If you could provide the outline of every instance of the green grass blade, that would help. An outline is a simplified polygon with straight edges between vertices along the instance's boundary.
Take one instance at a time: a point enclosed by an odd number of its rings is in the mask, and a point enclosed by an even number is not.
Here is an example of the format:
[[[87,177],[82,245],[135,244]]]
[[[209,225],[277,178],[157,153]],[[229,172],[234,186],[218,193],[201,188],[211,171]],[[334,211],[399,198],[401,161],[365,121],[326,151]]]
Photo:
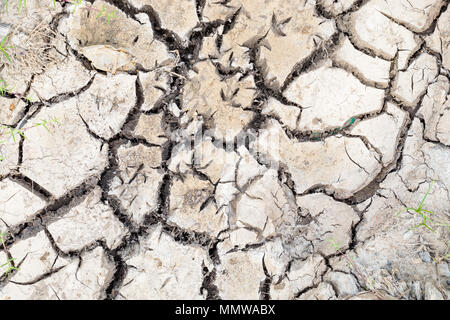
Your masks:
[[[422,207],[424,203],[424,202],[428,195],[434,183],[434,181],[432,181],[427,191],[419,205],[418,209],[420,210]]]

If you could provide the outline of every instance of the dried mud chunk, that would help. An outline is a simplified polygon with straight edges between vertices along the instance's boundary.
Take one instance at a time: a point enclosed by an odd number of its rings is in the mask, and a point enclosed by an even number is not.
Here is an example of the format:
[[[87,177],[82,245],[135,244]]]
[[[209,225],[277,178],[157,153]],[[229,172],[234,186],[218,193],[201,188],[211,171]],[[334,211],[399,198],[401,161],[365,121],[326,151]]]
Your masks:
[[[383,197],[393,197],[394,195],[387,190],[383,190],[377,195],[373,196],[370,200],[370,205],[364,212],[364,218],[358,226],[356,237],[357,240],[362,242],[369,238],[374,236],[378,233],[387,232],[392,224],[392,215],[402,209],[401,203],[395,199],[387,200]]]
[[[425,38],[427,45],[433,50],[441,54],[442,58],[442,64],[445,69],[450,70],[450,9],[450,5],[443,14],[439,18],[434,31],[433,34]]]
[[[19,300],[28,300],[32,299],[41,300],[76,300],[83,299],[88,300],[101,299],[105,299],[105,290],[114,273],[115,267],[108,259],[105,254],[103,249],[99,247],[82,255],[82,261],[80,266],[79,261],[74,261],[60,270],[40,281],[32,284],[22,285],[10,282],[2,289],[2,293],[10,299]]]
[[[6,141],[0,144],[0,159],[3,159],[0,162],[0,178],[7,175],[18,166],[19,152],[19,142],[14,142],[12,138],[7,137]],[[0,132],[1,134],[0,139],[5,139],[5,134],[10,133],[3,128]]]
[[[359,217],[350,206],[335,201],[331,198],[322,194],[313,194],[297,197],[297,205],[303,209],[308,211],[312,221],[306,225],[303,233],[304,237],[313,243],[315,250],[326,256],[336,253],[335,245],[344,250],[348,247],[351,242],[351,229],[354,224],[359,221]]]
[[[213,237],[217,236],[220,231],[224,230],[227,226],[227,216],[223,211],[219,211],[213,200],[214,192],[214,187],[209,181],[200,179],[192,175],[187,175],[183,180],[179,179],[175,180],[171,188],[169,214],[168,222],[173,223],[184,229],[197,232],[205,232],[209,234]]]
[[[152,110],[155,106],[169,89],[169,83],[170,79],[167,74],[158,70],[157,71],[147,72],[139,72],[139,80],[142,86],[144,101],[141,106],[141,110],[146,111]]]
[[[0,233],[6,230],[6,225],[11,227],[19,224],[34,216],[34,214],[45,206],[46,202],[41,199],[20,185],[9,179],[0,180],[0,189],[1,217],[2,223],[0,223]]]
[[[268,83],[276,83],[282,85],[296,64],[301,61],[314,51],[319,45],[327,40],[333,35],[336,30],[334,22],[315,15],[315,8],[312,4],[307,3],[304,8],[299,8],[298,2],[290,1],[284,1],[279,3],[273,13],[270,26],[270,30],[264,40],[266,45],[261,47],[260,58],[262,63],[267,64],[267,72],[266,76]],[[260,6],[261,9],[266,6]]]
[[[398,172],[409,189],[413,190],[418,188],[419,184],[426,179],[426,166],[424,163],[423,153],[419,151],[422,147],[424,143],[422,136],[423,128],[419,120],[420,119],[414,119],[405,141],[403,151],[402,166]]]
[[[240,9],[243,4],[241,0],[227,0],[226,2],[214,0],[206,0],[202,13],[203,20],[210,21],[221,20],[225,20]]]
[[[340,47],[336,51],[334,55],[334,60],[340,65],[349,69],[354,72],[366,82],[381,88],[387,88],[389,81],[389,75],[391,62],[382,59],[377,57],[372,57],[356,49],[349,40],[347,37],[342,42]]]
[[[273,117],[279,120],[280,122],[291,130],[295,130],[297,127],[297,125],[301,111],[300,107],[290,105],[286,105],[280,102],[271,96],[263,107],[262,114],[268,115]]]
[[[360,46],[371,49],[385,59],[392,60],[398,53],[398,65],[399,69],[404,69],[407,65],[408,58],[419,48],[419,40],[416,39],[413,33],[404,27],[394,22],[379,11],[377,3],[370,1],[350,16],[349,22],[349,27],[353,36],[352,40]]]
[[[402,101],[406,105],[410,107],[415,106],[422,95],[426,92],[428,84],[432,82],[436,78],[439,73],[439,70],[437,64],[437,60],[435,57],[425,53],[422,53],[415,59],[405,71],[400,71],[395,78],[392,91],[392,95]]]
[[[242,75],[238,74],[230,78],[222,80],[211,62],[205,61],[194,65],[198,73],[191,72],[188,80],[184,88],[183,99],[183,111],[187,111],[188,116],[192,118],[197,114],[203,115],[203,117],[210,127],[215,137],[219,139],[225,138],[230,139],[234,138],[252,119],[253,113],[242,109],[250,106],[256,92],[256,88],[252,76],[248,76],[243,79],[240,79]]]
[[[105,240],[106,244],[110,249],[114,249],[119,243],[122,238],[126,233],[124,226],[120,222],[113,214],[112,209],[101,202],[101,188],[95,188],[83,201],[82,203],[72,209],[58,220],[48,225],[48,229],[60,249],[66,252],[74,250],[79,250],[97,240]]]
[[[166,0],[162,1],[160,0],[130,0],[130,3],[134,6],[139,9],[149,4],[155,11],[160,20],[161,26],[162,28],[171,30],[178,34],[182,39],[187,40],[190,32],[199,22],[196,12],[196,0]]]
[[[335,289],[336,288],[337,292],[336,292],[339,297],[343,297],[356,294],[359,292],[357,281],[353,275],[340,272],[332,272],[327,275],[327,280],[334,284]]]
[[[362,121],[355,125],[351,132],[352,134],[366,137],[373,147],[375,147],[381,154],[381,160],[384,166],[388,165],[395,159],[398,139],[406,120],[406,113],[393,104],[388,102],[387,104],[386,113],[382,114],[379,116]]]
[[[23,162],[20,169],[22,173],[39,184],[58,198],[90,177],[99,177],[107,162],[107,148],[99,141],[94,138],[87,132],[86,127],[77,111],[78,101],[75,97],[60,103],[56,104],[49,108],[43,108],[34,118],[39,119],[50,120],[55,118],[62,124],[58,125],[52,122],[47,124],[49,131],[39,126],[31,128],[26,133],[28,138],[23,141]]]
[[[355,0],[318,0],[317,2],[323,10],[329,14],[334,15],[334,16],[342,13],[346,11],[352,7],[352,5],[357,1]]]
[[[206,250],[186,245],[182,245],[173,240],[169,235],[161,232],[161,228],[159,227],[152,230],[148,237],[140,241],[141,245],[138,254],[127,260],[128,270],[118,297],[122,297],[126,299],[189,299],[198,300],[204,298],[200,292],[203,281],[202,268],[202,264],[209,266]]]
[[[317,16],[315,12],[314,4],[306,1],[302,4],[297,1],[291,0],[278,2],[268,0],[262,6],[260,1],[234,1],[229,4],[228,8],[238,7],[239,11],[233,28],[224,34],[221,48],[222,52],[232,51],[236,60],[237,65],[244,69],[251,69],[245,48],[250,48],[256,45],[259,40],[263,39],[264,44],[261,48],[258,64],[268,69],[266,78],[268,85],[281,86],[296,64],[301,61],[315,50],[317,44],[328,39],[335,31],[334,22]],[[209,15],[207,3],[204,14]]]
[[[240,146],[237,150],[240,156],[240,160],[239,160],[237,165],[238,167],[236,171],[236,187],[242,188],[256,177],[263,174],[266,170],[266,168],[258,163],[253,154],[244,146]]]
[[[336,295],[334,290],[330,283],[322,282],[317,287],[307,291],[298,298],[300,300],[334,300],[336,299]]]
[[[143,18],[141,23],[128,17],[114,6],[104,1],[95,1],[90,10],[76,10],[67,20],[63,20],[59,27],[60,32],[67,35],[69,42],[73,48],[80,50],[84,47],[103,45],[116,50],[123,50],[128,54],[136,59],[135,62],[141,65],[146,69],[150,69],[165,61],[173,59],[163,44],[154,38],[152,28],[148,19],[140,16],[136,18]],[[103,6],[108,13],[115,11],[115,16],[107,23],[105,16],[97,18],[97,14],[92,14],[91,10],[98,10],[97,12],[102,12]],[[103,58],[97,53],[93,56],[92,61],[96,61]]]
[[[280,300],[294,299],[298,293],[316,284],[320,281],[320,274],[326,270],[324,259],[319,255],[313,255],[304,261],[300,260],[293,260],[285,277],[279,279],[275,278],[272,282],[270,289],[270,295],[271,299]]]
[[[428,29],[438,15],[441,8],[445,3],[445,0],[372,0],[370,4],[377,8],[378,11],[391,19],[401,25],[403,25],[413,32],[422,32]]]
[[[262,262],[264,251],[260,250],[256,251],[253,250],[245,252],[234,252],[228,253],[221,257],[221,263],[217,268],[216,280],[215,283],[219,291],[219,295],[221,298],[226,300],[231,299],[259,299],[260,295],[260,284],[266,277],[264,273]]]
[[[0,96],[0,122],[2,125],[11,126],[15,125],[16,123],[20,121],[21,117],[24,112],[27,105],[25,102],[18,98],[7,98]],[[3,141],[6,137],[2,134],[6,128],[0,126],[0,141]],[[2,84],[0,82],[0,87]]]
[[[134,131],[134,135],[138,137],[142,137],[149,143],[158,145],[162,145],[167,139],[164,132],[162,128],[163,123],[162,118],[163,117],[162,112],[158,114],[142,114],[139,118],[138,122]]]
[[[268,170],[262,175],[255,178],[250,186],[246,188],[245,192],[238,197],[236,203],[236,209],[235,217],[231,219],[232,226],[243,227],[257,232],[259,238],[273,236],[279,232],[284,222],[296,214],[296,207],[294,200],[278,182],[278,173],[274,170]]]
[[[317,185],[323,185],[334,190],[337,198],[347,198],[368,184],[382,168],[376,159],[376,153],[368,150],[359,138],[344,138],[330,137],[318,142],[296,142],[288,138],[277,122],[270,120],[265,127],[267,134],[261,135],[252,147],[268,157],[268,161],[280,162],[290,174],[295,185],[296,192],[300,194]]]
[[[232,151],[232,146],[228,145],[225,149],[216,146],[209,138],[205,138],[202,143],[199,143],[194,150],[194,163],[198,171],[199,171],[205,174],[213,184],[217,184],[219,182],[224,183],[229,182],[234,180],[235,167],[238,160],[238,155]]]
[[[35,76],[31,88],[31,93],[30,97],[34,100],[41,99],[48,100],[57,95],[65,93],[73,93],[77,91],[87,84],[91,78],[93,72],[89,71],[83,67],[83,65],[73,57],[71,55],[69,58],[49,67],[44,73]]]
[[[135,58],[128,53],[124,50],[115,48],[111,46],[107,45],[92,45],[90,46],[82,47],[79,52],[84,55],[87,59],[91,61],[95,68],[114,74],[118,71],[130,71],[134,69],[135,65]]]
[[[109,77],[99,74],[97,74],[89,89],[77,96],[77,102],[78,112],[86,123],[90,130],[94,131],[97,135],[105,139],[109,139],[119,132],[125,122],[127,116],[131,109],[135,106],[136,98],[136,89],[135,85],[136,77],[126,74],[119,74]]]
[[[450,85],[449,84],[449,80],[443,76],[439,76],[436,82],[429,85],[427,92],[422,102],[421,107],[418,112],[418,116],[424,119],[425,123],[425,129],[424,134],[425,138],[435,141],[439,141],[447,145],[450,145],[450,95],[448,94]]]
[[[118,158],[118,173],[111,182],[109,194],[115,197],[121,204],[133,221],[139,224],[142,222],[146,215],[156,210],[158,206],[158,194],[159,188],[162,182],[163,174],[158,168],[161,163],[161,149],[158,147],[148,147],[140,144],[135,146],[130,143],[120,146],[117,152]]]
[[[9,252],[14,259],[16,265],[22,261],[19,270],[15,271],[15,272],[11,279],[15,282],[20,283],[24,283],[31,282],[41,276],[68,264],[68,261],[64,258],[60,257],[53,249],[49,240],[43,230],[36,235],[25,240],[18,241],[8,248]],[[0,261],[6,261],[6,257],[4,252],[1,252],[0,257]],[[0,270],[1,275],[6,271],[6,267],[4,266]]]
[[[384,91],[379,89],[366,86],[362,83],[350,73],[342,69],[329,67],[329,64],[313,71],[303,74],[290,84],[284,94],[287,99],[299,104],[304,108],[302,114],[299,124],[298,129],[320,131],[343,126],[346,121],[355,116],[376,112],[382,109],[384,97]]]

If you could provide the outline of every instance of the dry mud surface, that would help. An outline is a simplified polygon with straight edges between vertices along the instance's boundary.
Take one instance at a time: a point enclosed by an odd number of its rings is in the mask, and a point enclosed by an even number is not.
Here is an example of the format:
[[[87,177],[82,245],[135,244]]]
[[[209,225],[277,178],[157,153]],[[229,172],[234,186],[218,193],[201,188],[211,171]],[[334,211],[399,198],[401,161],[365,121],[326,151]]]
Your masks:
[[[9,13],[2,7],[0,21],[13,27],[7,37],[12,63],[3,56],[0,77],[14,89],[0,97],[0,122],[4,128],[22,129],[25,136],[2,134],[0,173],[0,232],[5,232],[1,258],[0,299],[449,299],[450,290],[449,253],[450,187],[450,9],[447,0],[137,0],[82,1],[78,7],[67,1],[29,0],[18,14],[18,1],[9,1]],[[416,208],[432,183],[423,208],[434,213],[428,227],[421,225],[422,216],[412,211],[395,214],[404,207]],[[10,258],[17,269],[6,273]]]

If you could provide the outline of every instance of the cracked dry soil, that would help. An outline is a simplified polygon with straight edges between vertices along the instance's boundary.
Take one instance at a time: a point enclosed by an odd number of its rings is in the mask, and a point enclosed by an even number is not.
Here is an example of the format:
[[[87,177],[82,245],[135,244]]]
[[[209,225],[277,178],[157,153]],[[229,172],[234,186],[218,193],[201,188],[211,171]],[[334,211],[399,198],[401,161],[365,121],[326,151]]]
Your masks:
[[[3,59],[0,75],[15,91],[1,97],[0,124],[20,130],[27,127],[26,136],[4,142],[0,150],[5,159],[0,164],[0,232],[6,232],[0,266],[10,257],[18,269],[6,274],[7,265],[0,268],[0,299],[449,299],[450,290],[449,253],[450,187],[450,9],[448,0],[133,0],[84,1],[78,8],[68,1],[29,0],[19,15],[15,1],[10,1],[8,14],[2,7],[0,22],[13,26],[8,37],[12,62]],[[433,213],[433,233],[423,226],[413,229],[422,219],[416,212],[395,214],[404,207],[417,207],[433,180],[433,186],[423,206]],[[32,124],[55,117],[61,124],[48,123],[49,131]],[[116,12],[109,20],[101,12]]]

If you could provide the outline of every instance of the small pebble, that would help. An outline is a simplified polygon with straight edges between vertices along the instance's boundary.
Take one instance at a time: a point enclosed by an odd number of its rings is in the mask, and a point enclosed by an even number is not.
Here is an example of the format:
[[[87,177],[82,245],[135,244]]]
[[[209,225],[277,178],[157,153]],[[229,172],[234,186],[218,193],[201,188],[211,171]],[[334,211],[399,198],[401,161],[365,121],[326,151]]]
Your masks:
[[[431,262],[431,258],[430,254],[426,251],[421,251],[423,252],[419,252],[419,256],[422,260],[422,261],[427,263]]]

